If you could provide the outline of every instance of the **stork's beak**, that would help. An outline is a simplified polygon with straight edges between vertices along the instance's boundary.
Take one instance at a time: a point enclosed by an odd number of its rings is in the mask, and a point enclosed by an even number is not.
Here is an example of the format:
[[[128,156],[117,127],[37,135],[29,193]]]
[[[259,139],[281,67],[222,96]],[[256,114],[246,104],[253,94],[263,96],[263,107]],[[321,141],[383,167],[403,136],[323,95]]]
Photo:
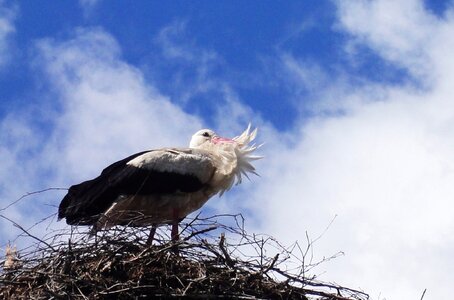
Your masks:
[[[225,143],[235,143],[235,141],[231,139],[217,136],[213,136],[212,139],[211,139],[214,144]]]

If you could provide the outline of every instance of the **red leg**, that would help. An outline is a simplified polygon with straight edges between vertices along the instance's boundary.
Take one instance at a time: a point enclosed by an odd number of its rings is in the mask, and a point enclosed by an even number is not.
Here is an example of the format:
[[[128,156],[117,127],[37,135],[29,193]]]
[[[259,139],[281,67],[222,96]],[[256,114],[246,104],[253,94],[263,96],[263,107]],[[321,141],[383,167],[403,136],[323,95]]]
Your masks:
[[[172,224],[172,228],[171,235],[172,241],[177,241],[179,240],[178,227],[178,222],[175,222],[175,220]]]
[[[148,245],[152,245],[152,244],[154,237],[154,236],[156,232],[156,224],[152,224],[152,227],[151,227],[149,236],[146,243]]]
[[[172,241],[176,241],[179,240],[178,227],[178,209],[174,208],[172,213],[173,215],[172,227],[171,236]]]

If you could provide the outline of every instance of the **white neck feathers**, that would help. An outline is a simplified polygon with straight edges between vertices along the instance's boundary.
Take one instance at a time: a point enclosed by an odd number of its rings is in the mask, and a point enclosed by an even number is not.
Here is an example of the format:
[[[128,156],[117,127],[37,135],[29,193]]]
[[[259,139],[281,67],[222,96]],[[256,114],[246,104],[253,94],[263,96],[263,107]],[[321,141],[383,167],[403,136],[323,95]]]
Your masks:
[[[213,145],[212,152],[222,160],[218,167],[218,171],[223,178],[222,190],[220,192],[221,195],[232,187],[234,183],[239,184],[242,182],[242,175],[249,179],[248,173],[257,174],[254,167],[251,163],[253,161],[262,158],[261,156],[251,155],[255,150],[261,146],[261,145],[250,144],[255,138],[257,134],[257,129],[251,130],[251,126],[250,123],[246,130],[240,135],[232,139],[234,142]]]

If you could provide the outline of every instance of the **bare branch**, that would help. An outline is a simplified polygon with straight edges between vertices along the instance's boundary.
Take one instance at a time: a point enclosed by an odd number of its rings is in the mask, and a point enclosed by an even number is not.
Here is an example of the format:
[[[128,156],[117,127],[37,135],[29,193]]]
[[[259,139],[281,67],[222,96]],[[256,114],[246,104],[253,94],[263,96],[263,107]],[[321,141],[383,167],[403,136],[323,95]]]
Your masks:
[[[424,297],[427,289],[424,289],[424,290],[421,296],[420,300],[423,300]]]
[[[52,187],[32,192],[28,192],[9,204],[3,208],[0,208],[0,211],[3,211],[16,204],[25,198],[30,196],[33,195],[49,191],[58,190],[68,190],[68,188],[67,188]]]

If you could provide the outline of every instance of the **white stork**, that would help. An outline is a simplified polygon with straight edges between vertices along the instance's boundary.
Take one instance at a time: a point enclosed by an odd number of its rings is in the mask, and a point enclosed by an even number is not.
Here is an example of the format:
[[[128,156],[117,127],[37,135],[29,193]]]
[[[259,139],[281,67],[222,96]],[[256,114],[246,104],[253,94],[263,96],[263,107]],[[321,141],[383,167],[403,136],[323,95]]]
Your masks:
[[[249,126],[241,135],[231,139],[220,137],[210,129],[202,129],[193,135],[188,148],[166,148],[136,153],[105,168],[98,177],[70,187],[68,192],[59,205],[58,219],[66,218],[67,225],[93,225],[93,232],[102,229],[107,229],[115,225],[152,226],[148,243],[152,242],[156,226],[168,223],[172,224],[172,240],[178,240],[178,223],[188,215],[201,207],[208,199],[217,194],[221,195],[232,187],[234,183],[241,183],[243,174],[247,177],[249,172],[258,175],[250,162],[262,157],[251,155],[258,147],[250,143],[256,138],[257,128],[251,132]]]

